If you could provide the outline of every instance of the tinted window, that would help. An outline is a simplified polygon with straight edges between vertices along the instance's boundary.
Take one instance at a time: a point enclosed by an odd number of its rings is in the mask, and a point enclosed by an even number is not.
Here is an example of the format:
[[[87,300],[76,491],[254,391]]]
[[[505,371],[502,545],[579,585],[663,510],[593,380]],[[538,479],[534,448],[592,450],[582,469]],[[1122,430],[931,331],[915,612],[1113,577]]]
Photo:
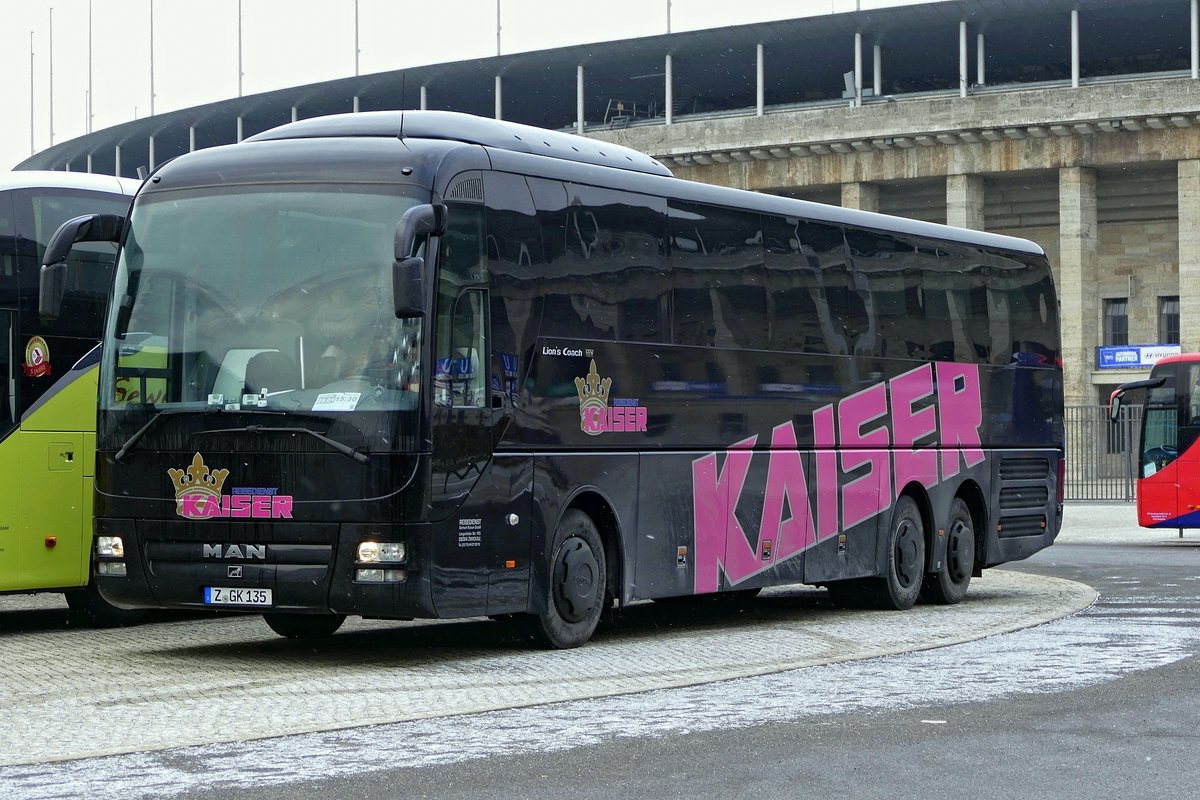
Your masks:
[[[544,256],[532,199],[524,177],[490,172],[484,174],[486,206],[485,215],[488,266],[492,289],[490,300],[493,383],[493,389],[515,400],[518,395],[519,380],[527,369],[542,309]]]
[[[130,199],[89,192],[58,190],[40,190],[18,195],[19,206],[27,219],[21,224],[24,241],[21,284],[24,304],[29,312],[36,310],[41,258],[51,237],[62,223],[77,216],[94,213],[126,215]],[[45,322],[40,332],[45,336],[70,336],[95,340],[99,338],[116,254],[116,244],[84,242],[74,245],[67,259],[67,282],[61,313],[57,320]],[[20,203],[27,197],[28,203]]]
[[[770,326],[760,217],[756,214],[706,207],[672,200],[669,212],[673,276],[673,338],[674,343],[739,348],[766,348],[769,343]]]
[[[665,342],[668,335],[669,270],[666,255],[666,203],[661,199],[607,189],[535,179],[528,181],[540,214],[539,220],[547,261],[544,280],[544,318],[540,335],[587,339],[617,339],[634,342]]]
[[[767,218],[764,222],[769,297],[773,315],[769,346],[776,350],[845,355],[853,352],[857,342],[873,338],[863,296],[854,283],[848,268],[842,232],[838,227],[793,219]]]

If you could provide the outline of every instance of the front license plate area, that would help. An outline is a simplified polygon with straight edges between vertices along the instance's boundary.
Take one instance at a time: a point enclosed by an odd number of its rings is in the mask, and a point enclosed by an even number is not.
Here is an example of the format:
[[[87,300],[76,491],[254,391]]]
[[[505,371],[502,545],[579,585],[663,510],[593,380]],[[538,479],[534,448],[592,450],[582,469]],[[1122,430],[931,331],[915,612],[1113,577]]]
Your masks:
[[[268,588],[226,587],[204,587],[204,603],[208,605],[237,606],[270,607],[273,603],[273,590]]]

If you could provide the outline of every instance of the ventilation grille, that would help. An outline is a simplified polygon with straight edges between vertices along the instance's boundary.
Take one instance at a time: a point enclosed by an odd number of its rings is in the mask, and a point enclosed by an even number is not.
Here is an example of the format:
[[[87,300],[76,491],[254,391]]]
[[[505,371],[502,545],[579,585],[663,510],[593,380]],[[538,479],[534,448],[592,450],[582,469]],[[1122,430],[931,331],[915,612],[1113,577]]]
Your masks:
[[[1001,489],[999,500],[1001,510],[1024,508],[1043,508],[1049,501],[1049,488],[1044,486],[1009,486]]]
[[[1050,476],[1050,464],[1048,459],[1042,458],[1006,458],[1001,461],[1000,468],[1000,479],[1004,481],[1027,480],[1047,480]]]
[[[482,203],[484,198],[483,183],[482,179],[478,177],[461,179],[450,187],[446,195],[446,200],[472,201]]]
[[[1042,536],[1046,531],[1047,524],[1046,516],[1042,514],[1035,515],[1011,516],[1002,516],[998,528],[998,536],[1003,539],[1030,536]]]

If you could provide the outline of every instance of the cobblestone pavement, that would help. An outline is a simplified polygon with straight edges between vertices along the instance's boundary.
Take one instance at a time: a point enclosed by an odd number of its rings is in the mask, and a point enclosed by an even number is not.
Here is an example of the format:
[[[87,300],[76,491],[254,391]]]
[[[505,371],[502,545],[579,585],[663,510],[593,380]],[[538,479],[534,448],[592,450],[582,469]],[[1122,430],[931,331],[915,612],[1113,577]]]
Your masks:
[[[60,595],[0,596],[0,702],[9,723],[0,728],[0,765],[23,764],[422,719],[688,685],[947,645],[1028,627],[1080,611],[1095,601],[1095,591],[1081,584],[1001,568],[974,581],[966,602],[956,606],[919,605],[908,612],[845,611],[829,606],[825,592],[805,586],[771,590],[743,609],[701,604],[635,604],[584,647],[564,652],[535,651],[502,624],[484,620],[404,623],[350,620],[336,636],[314,643],[279,639],[257,616],[163,616],[138,627],[106,631],[70,627]],[[1061,539],[1102,535],[1113,530],[1113,510],[1100,510],[1066,529]],[[1141,535],[1121,517],[1122,536]]]

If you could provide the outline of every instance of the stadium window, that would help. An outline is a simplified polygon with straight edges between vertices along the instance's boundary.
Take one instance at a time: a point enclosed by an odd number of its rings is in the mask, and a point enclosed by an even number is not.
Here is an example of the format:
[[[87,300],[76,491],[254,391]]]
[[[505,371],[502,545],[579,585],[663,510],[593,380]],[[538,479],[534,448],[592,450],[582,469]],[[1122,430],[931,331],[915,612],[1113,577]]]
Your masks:
[[[1104,300],[1104,344],[1110,346],[1128,345],[1129,341],[1128,336],[1128,298],[1110,298]]]
[[[1158,344],[1180,344],[1179,296],[1164,296],[1159,298],[1159,331]]]

